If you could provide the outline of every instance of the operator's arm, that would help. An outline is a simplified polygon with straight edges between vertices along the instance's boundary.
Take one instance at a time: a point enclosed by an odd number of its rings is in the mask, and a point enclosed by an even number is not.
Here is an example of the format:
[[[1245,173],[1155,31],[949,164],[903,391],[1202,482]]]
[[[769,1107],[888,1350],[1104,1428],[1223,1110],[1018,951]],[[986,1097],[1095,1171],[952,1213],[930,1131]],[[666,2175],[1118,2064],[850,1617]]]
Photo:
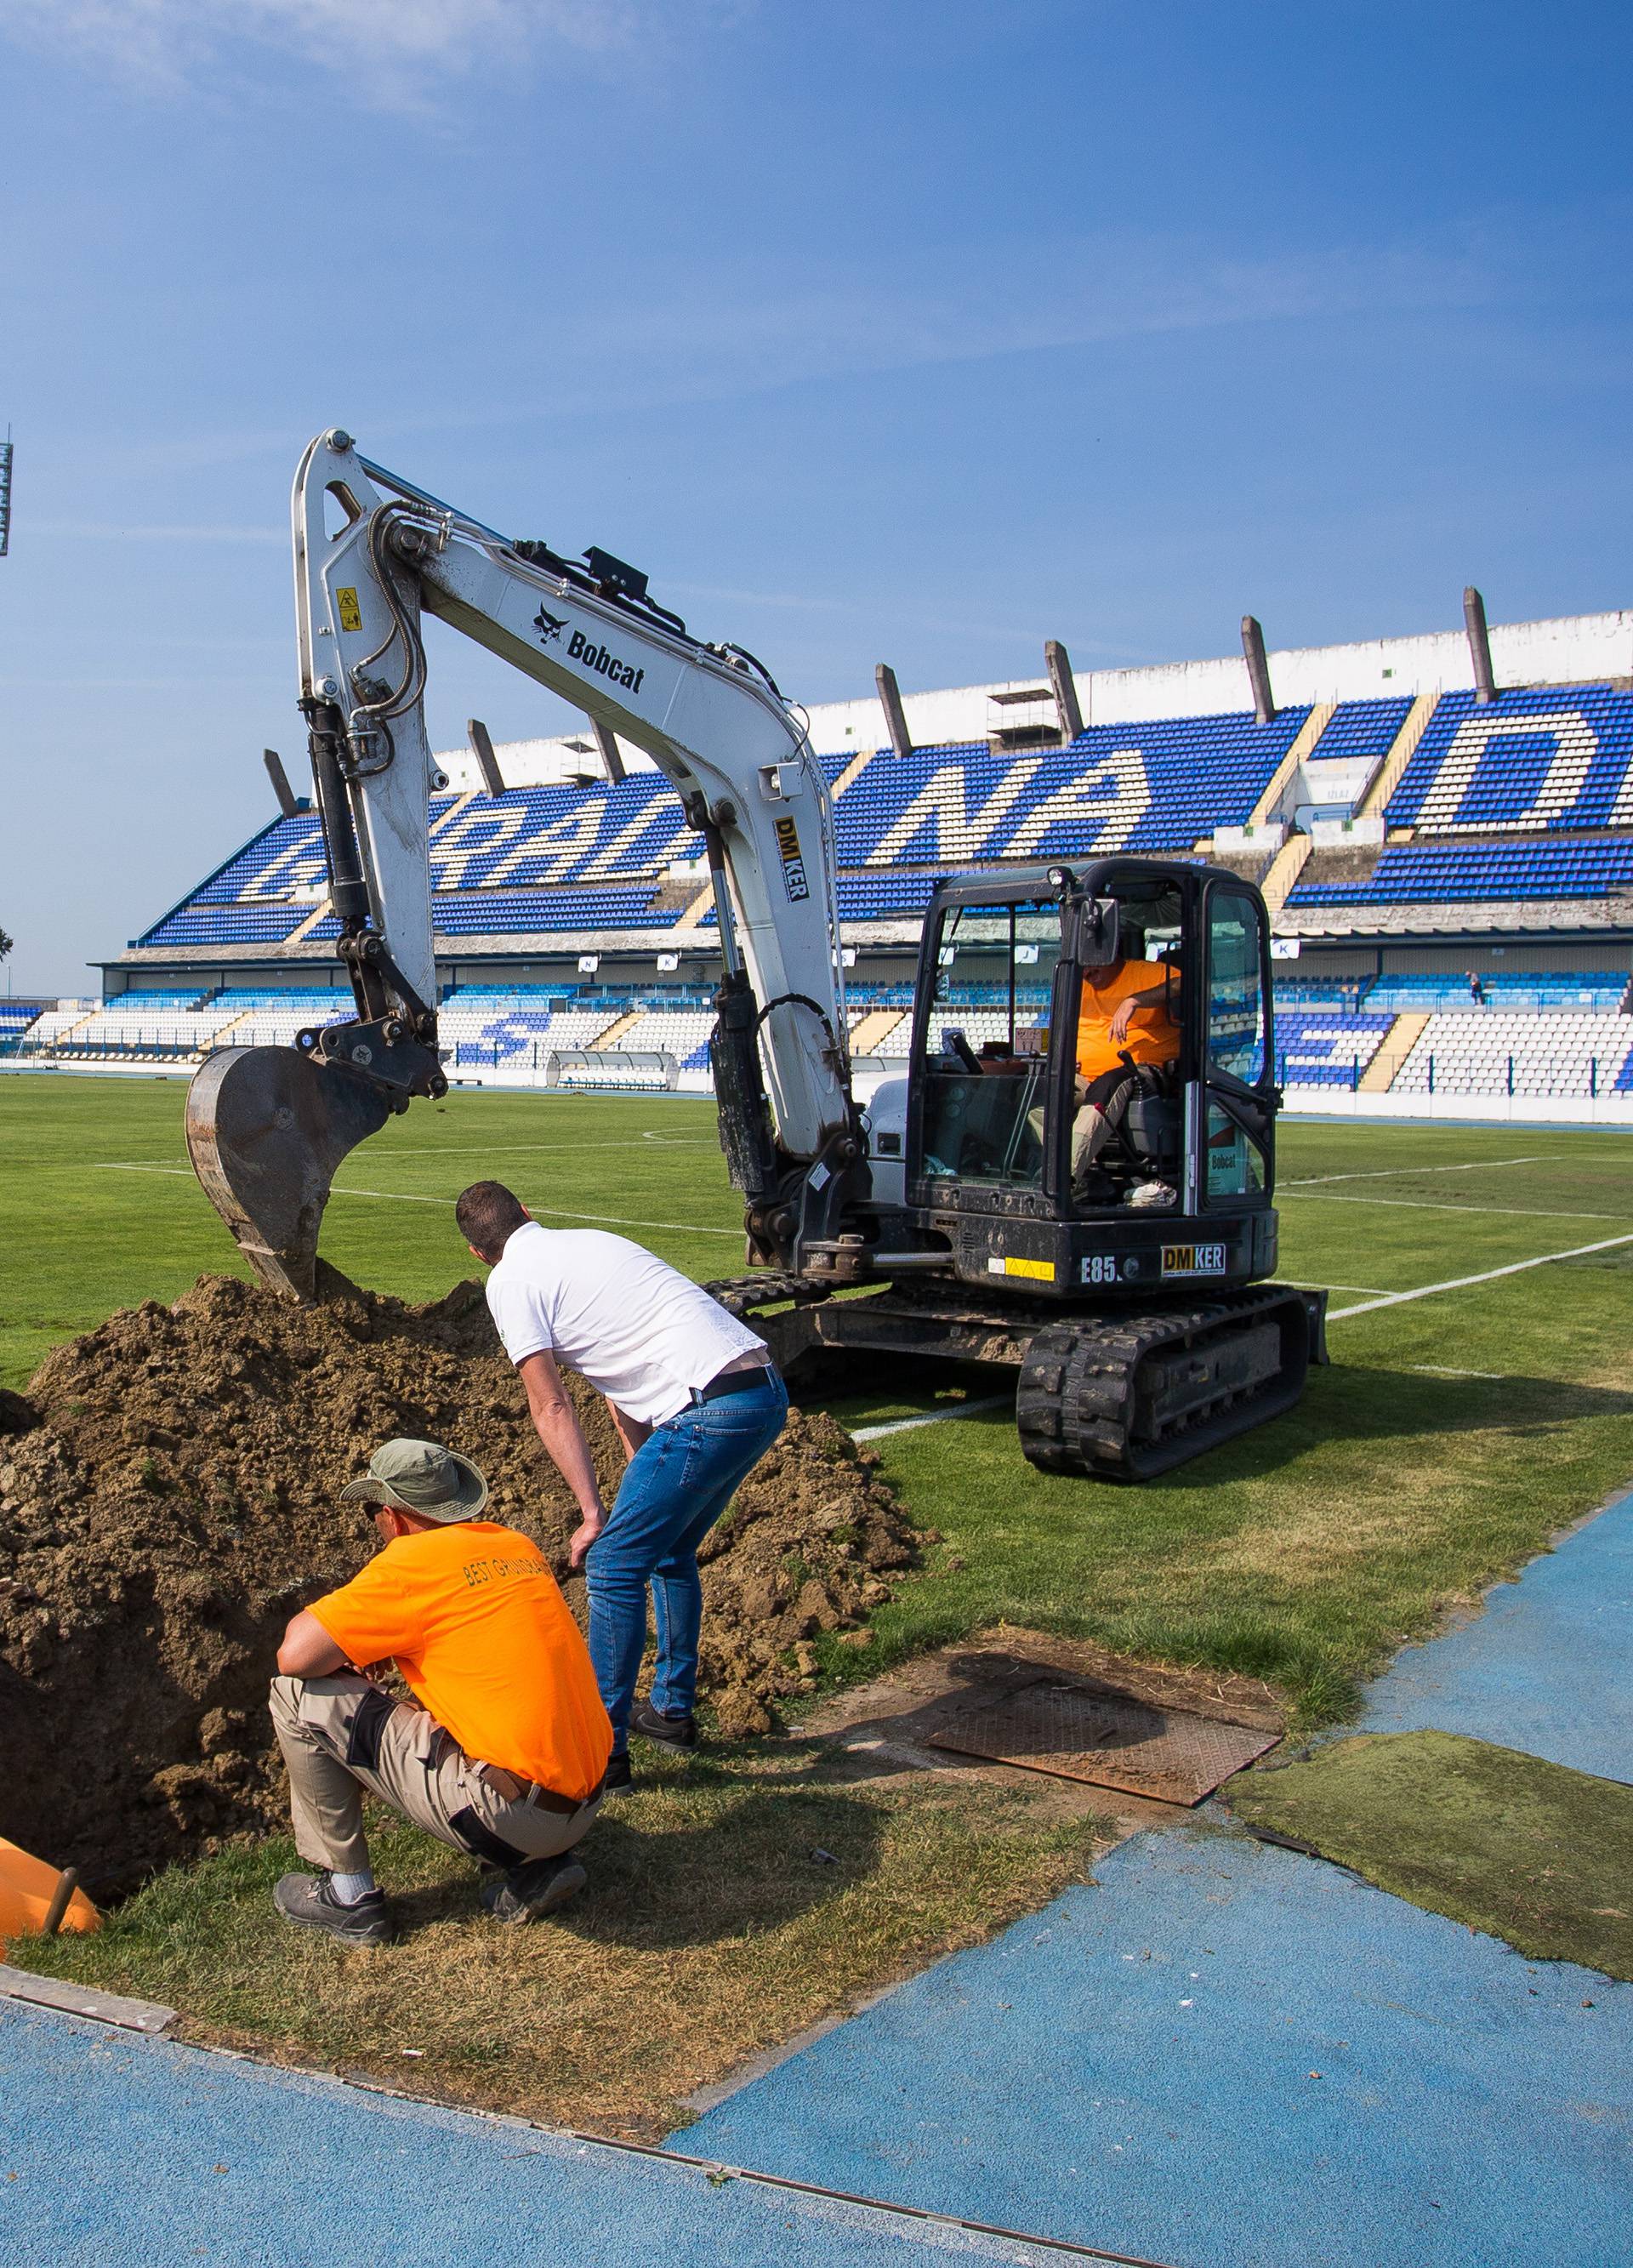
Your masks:
[[[283,1675],[304,1677],[326,1676],[346,1665],[347,1657],[319,1620],[307,1610],[298,1611],[289,1623],[276,1656],[276,1668]]]
[[[552,1353],[543,1351],[527,1356],[517,1366],[527,1395],[531,1416],[540,1440],[576,1498],[582,1514],[582,1522],[570,1542],[570,1564],[579,1568],[589,1549],[605,1527],[607,1517],[589,1449]]]
[[[1166,977],[1162,982],[1143,990],[1128,993],[1119,1004],[1109,1022],[1109,1035],[1114,1042],[1120,1042],[1126,1038],[1133,1015],[1139,1008],[1166,1005],[1170,995],[1170,981]]]

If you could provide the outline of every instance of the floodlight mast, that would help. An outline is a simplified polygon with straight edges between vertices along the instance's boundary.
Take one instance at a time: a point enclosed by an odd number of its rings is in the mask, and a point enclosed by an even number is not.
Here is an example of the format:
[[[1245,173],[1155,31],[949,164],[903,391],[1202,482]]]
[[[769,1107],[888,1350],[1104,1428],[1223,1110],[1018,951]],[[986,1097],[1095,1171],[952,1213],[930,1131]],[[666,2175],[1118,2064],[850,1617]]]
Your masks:
[[[11,523],[13,446],[10,426],[5,439],[0,446],[0,558],[8,554]]]

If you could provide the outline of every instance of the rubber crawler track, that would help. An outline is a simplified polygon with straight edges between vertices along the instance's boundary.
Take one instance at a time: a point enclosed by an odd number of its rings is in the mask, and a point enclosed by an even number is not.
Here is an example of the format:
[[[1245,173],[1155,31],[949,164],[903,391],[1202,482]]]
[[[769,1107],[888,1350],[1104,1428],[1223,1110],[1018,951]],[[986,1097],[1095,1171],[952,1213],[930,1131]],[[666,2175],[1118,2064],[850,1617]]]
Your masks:
[[[1023,1451],[1033,1463],[1049,1472],[1135,1480],[1149,1479],[1292,1406],[1303,1390],[1309,1359],[1309,1314],[1298,1292],[1273,1285],[1181,1311],[1047,1323],[1033,1337],[1022,1368],[1015,1412]],[[1175,1420],[1151,1427],[1142,1413],[1141,1367],[1165,1356],[1185,1357],[1201,1375],[1253,1329],[1268,1322],[1279,1329],[1279,1363],[1274,1373],[1239,1386],[1225,1377],[1216,1391]]]

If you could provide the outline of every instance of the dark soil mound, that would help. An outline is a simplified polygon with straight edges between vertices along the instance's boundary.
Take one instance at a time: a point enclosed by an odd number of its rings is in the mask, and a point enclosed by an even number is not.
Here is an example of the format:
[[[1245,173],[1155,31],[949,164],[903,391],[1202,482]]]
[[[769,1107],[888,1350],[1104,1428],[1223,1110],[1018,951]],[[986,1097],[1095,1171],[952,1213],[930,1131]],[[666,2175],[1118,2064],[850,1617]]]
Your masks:
[[[535,1536],[562,1578],[577,1510],[533,1435],[520,1384],[498,1347],[480,1288],[468,1283],[427,1308],[364,1292],[327,1272],[318,1307],[294,1307],[233,1278],[204,1277],[171,1308],[149,1301],[48,1356],[0,1435],[0,1712],[7,1767],[0,1786],[0,1832],[60,1864],[78,1864],[93,1890],[128,1888],[157,1865],[283,1817],[281,1773],[264,1704],[276,1644],[293,1610],[354,1574],[379,1543],[364,1508],[335,1501],[379,1440],[398,1433],[440,1440],[475,1458],[489,1477],[492,1516]],[[766,1729],[767,1702],[807,1686],[816,1631],[855,1625],[913,1557],[914,1533],[865,1453],[830,1418],[796,1414],[706,1544],[703,1681],[727,1734]],[[623,1460],[602,1401],[576,1377],[569,1381],[609,1499]]]

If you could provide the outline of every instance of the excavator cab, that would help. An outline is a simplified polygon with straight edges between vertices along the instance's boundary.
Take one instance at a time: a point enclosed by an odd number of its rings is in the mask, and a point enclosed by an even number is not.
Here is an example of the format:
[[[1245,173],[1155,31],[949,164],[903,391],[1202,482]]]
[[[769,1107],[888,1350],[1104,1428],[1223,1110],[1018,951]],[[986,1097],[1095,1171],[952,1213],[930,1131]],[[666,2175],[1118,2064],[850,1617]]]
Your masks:
[[[1274,1122],[1280,1098],[1273,1081],[1267,917],[1257,891],[1234,876],[1166,862],[1127,860],[1004,878],[962,878],[938,887],[925,923],[908,1083],[904,1201],[951,1238],[960,1275],[1019,1274],[1068,1299],[1086,1285],[1141,1287],[1188,1274],[1245,1285],[1275,1269]],[[991,1224],[991,1251],[970,1233],[976,1221]],[[1175,1254],[1188,1246],[1204,1256],[1184,1268]],[[1113,1017],[1131,993],[1125,1029]]]
[[[1016,1418],[1026,1454],[1046,1470],[1139,1479],[1164,1471],[1296,1403],[1310,1361],[1323,1359],[1324,1294],[1266,1283],[1276,1266],[1274,1064],[1268,917],[1258,890],[1232,874],[1185,863],[1112,858],[1087,866],[961,877],[937,886],[923,924],[908,1076],[877,1091],[868,1107],[872,1273],[894,1278],[886,1288],[792,1317],[782,1331],[790,1355],[803,1343],[1013,1365],[1019,1372]]]

